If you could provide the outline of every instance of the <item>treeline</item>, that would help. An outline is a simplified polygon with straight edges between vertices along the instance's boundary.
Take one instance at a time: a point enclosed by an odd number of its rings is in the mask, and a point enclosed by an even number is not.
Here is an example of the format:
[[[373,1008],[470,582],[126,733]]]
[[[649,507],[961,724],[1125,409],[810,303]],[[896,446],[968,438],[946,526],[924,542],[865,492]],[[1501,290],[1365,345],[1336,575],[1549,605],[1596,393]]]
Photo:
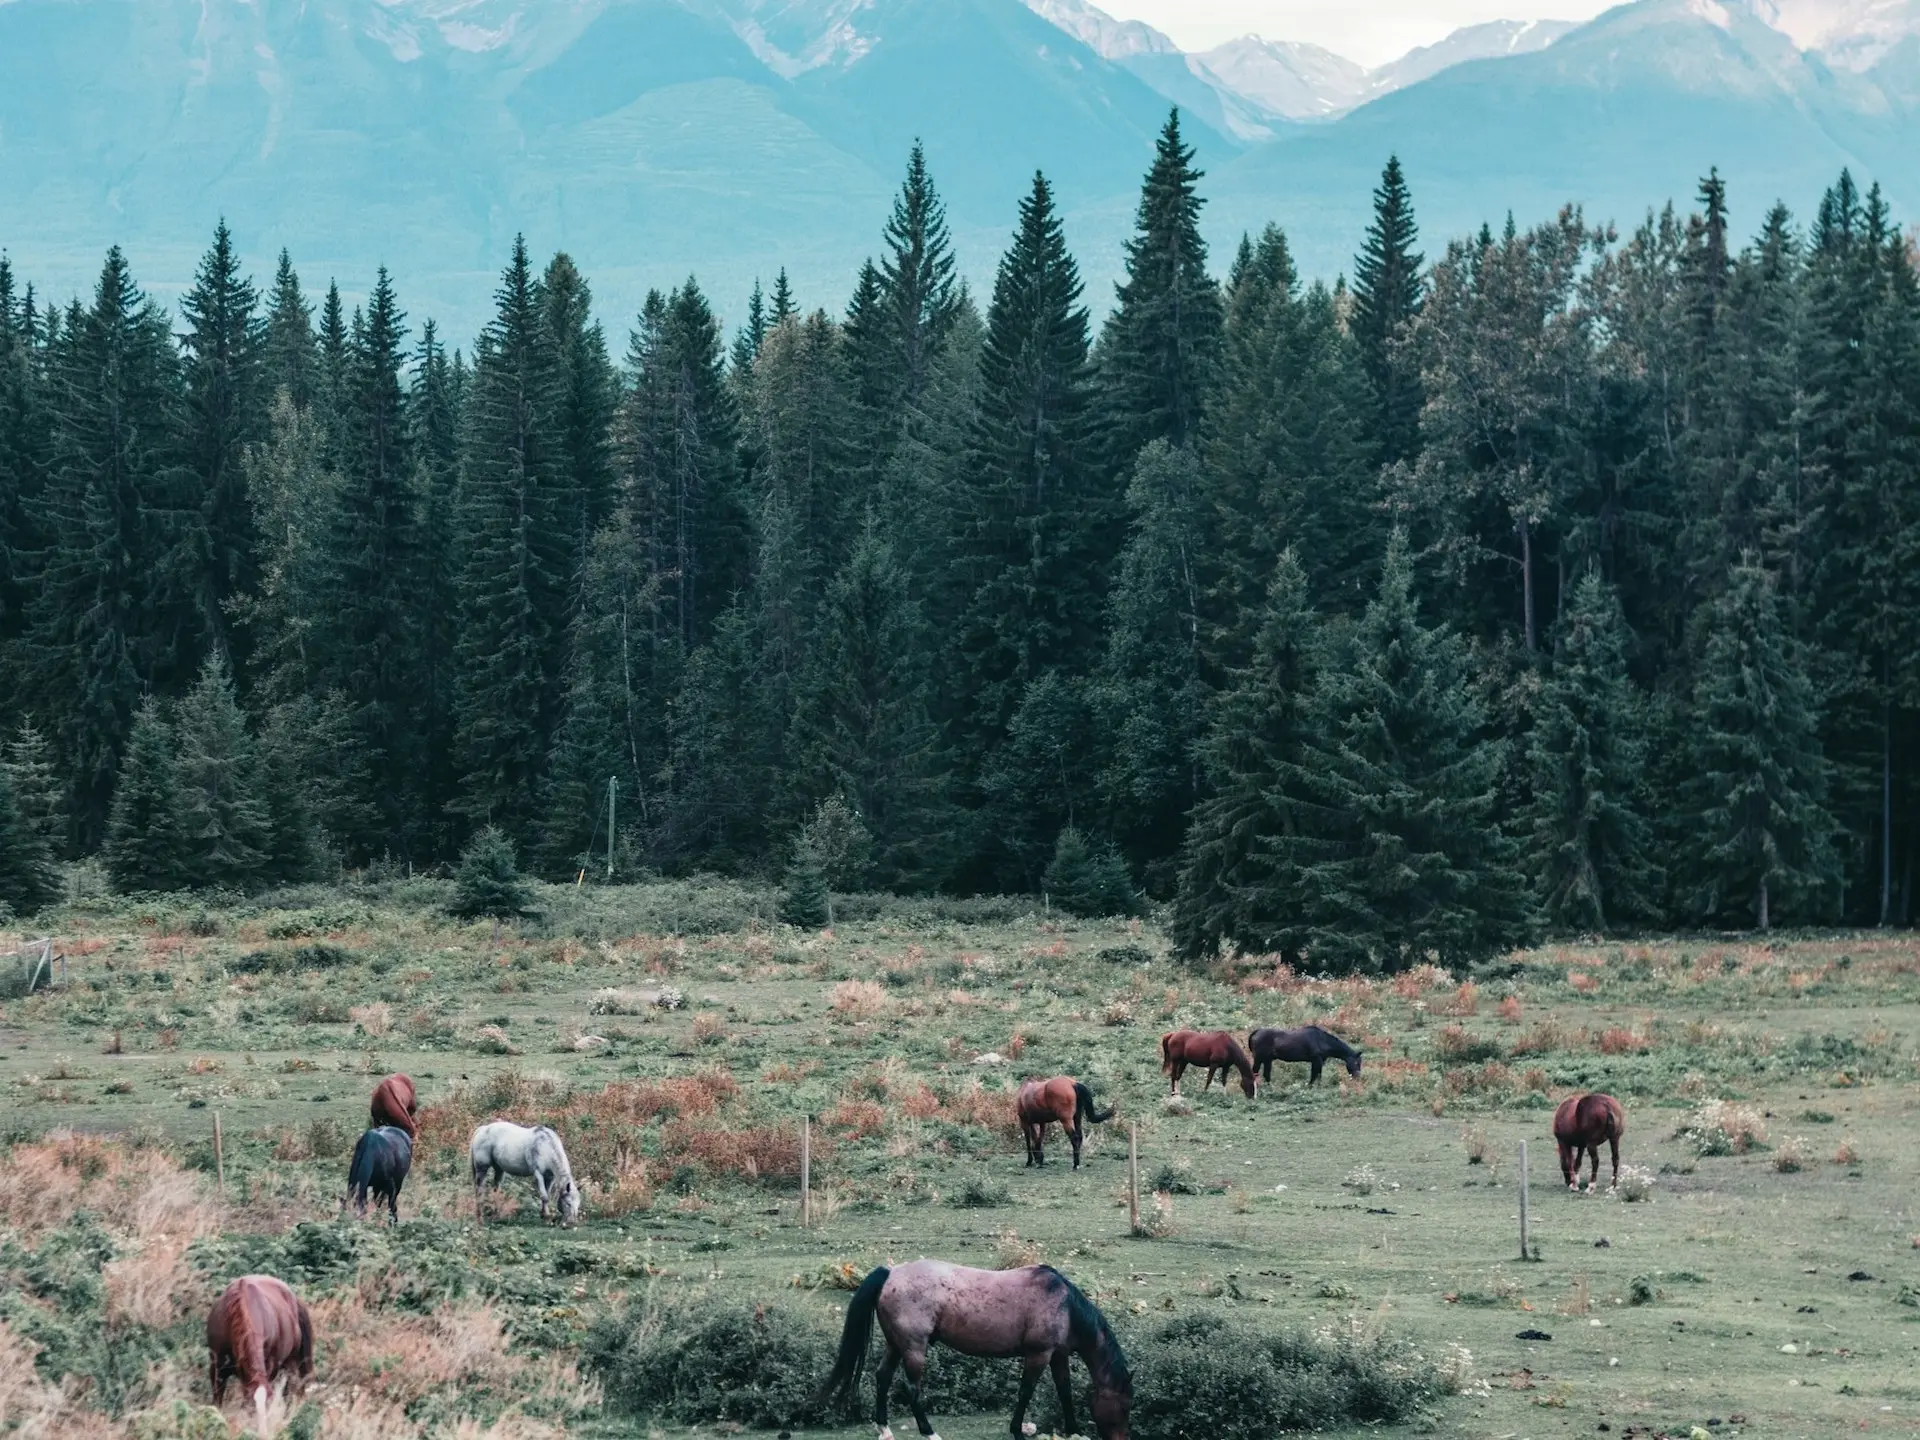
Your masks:
[[[1920,301],[1914,256],[1879,195],[1841,176],[1803,231],[1781,207],[1739,248],[1718,176],[1622,240],[1569,211],[1532,229],[1484,230],[1425,262],[1400,167],[1388,164],[1351,285],[1303,284],[1279,229],[1245,239],[1218,280],[1199,231],[1201,175],[1173,117],[1151,162],[1113,311],[1097,335],[1049,185],[1036,175],[984,308],[959,280],[936,187],[917,146],[879,251],[839,314],[801,305],[782,276],[729,341],[695,281],[648,298],[616,359],[574,264],[513,250],[488,325],[466,354],[408,320],[386,272],[350,314],[335,287],[311,304],[289,258],[258,292],[221,227],[176,318],[143,296],[116,248],[90,300],[44,307],[0,261],[0,708],[11,735],[0,777],[0,897],[24,911],[51,892],[51,860],[99,853],[122,888],[257,887],[348,865],[439,862],[493,825],[542,873],[662,871],[786,872],[803,913],[830,888],[1039,892],[1083,911],[1168,900],[1181,947],[1276,949],[1320,968],[1465,960],[1549,930],[1910,921],[1914,870],[1920,507]]]

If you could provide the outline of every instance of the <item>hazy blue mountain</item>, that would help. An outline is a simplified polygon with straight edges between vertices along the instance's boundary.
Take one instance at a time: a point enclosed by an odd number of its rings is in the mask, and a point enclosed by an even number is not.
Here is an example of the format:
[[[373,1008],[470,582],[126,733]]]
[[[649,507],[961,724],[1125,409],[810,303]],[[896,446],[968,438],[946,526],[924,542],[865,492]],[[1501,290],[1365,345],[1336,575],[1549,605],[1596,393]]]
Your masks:
[[[1243,228],[1284,223],[1309,274],[1348,268],[1384,157],[1404,157],[1429,251],[1482,221],[1534,220],[1577,198],[1593,219],[1635,223],[1653,202],[1688,197],[1709,165],[1727,175],[1744,228],[1778,195],[1804,213],[1843,164],[1882,181],[1902,215],[1920,206],[1912,153],[1920,126],[1920,0],[1637,0],[1559,37],[1523,27],[1483,27],[1387,68],[1395,88],[1337,118],[1296,124],[1223,60],[1184,55],[1155,30],[1112,20],[1081,0],[220,0],[0,0],[0,243],[43,292],[61,297],[90,286],[108,243],[125,243],[141,280],[164,296],[185,285],[218,217],[226,215],[257,271],[285,243],[315,291],[334,275],[353,294],[386,262],[415,321],[432,314],[462,338],[480,322],[515,231],[540,252],[566,247],[588,271],[617,342],[646,289],[697,275],[734,318],[753,279],[787,265],[806,304],[843,305],[861,258],[873,251],[910,142],[921,136],[950,205],[963,262],[976,285],[987,282],[1034,168],[1054,179],[1097,307],[1107,303],[1154,133],[1178,99],[1209,171],[1207,220],[1222,261]]]

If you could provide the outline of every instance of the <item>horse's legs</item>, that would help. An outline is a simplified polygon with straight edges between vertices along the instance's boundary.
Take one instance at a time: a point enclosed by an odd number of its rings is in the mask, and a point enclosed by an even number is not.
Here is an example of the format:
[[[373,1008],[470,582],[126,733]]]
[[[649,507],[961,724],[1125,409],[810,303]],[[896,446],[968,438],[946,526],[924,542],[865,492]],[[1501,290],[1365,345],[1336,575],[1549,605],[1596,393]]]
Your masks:
[[[540,1216],[543,1222],[548,1219],[549,1192],[549,1186],[545,1175],[536,1163],[533,1167],[532,1177],[535,1184],[540,1203]]]
[[[1073,1403],[1069,1353],[1063,1349],[1055,1352],[1050,1362],[1061,1413],[1061,1433],[1070,1436],[1077,1433]]]
[[[1311,1062],[1310,1086],[1319,1084],[1321,1079],[1324,1061],[1317,1058]]]
[[[1578,1166],[1578,1153],[1565,1140],[1557,1140],[1560,1164],[1564,1180],[1570,1191],[1577,1190],[1577,1181],[1574,1176]]]
[[[1046,1359],[1033,1355],[1026,1360],[1019,1392],[1009,1428],[1013,1436],[1022,1437],[1034,1434],[1038,1428],[1026,1422],[1025,1417],[1035,1389],[1048,1363]]]
[[[874,1422],[879,1432],[880,1440],[891,1440],[889,1420],[889,1408],[890,1394],[895,1376],[901,1360],[899,1353],[888,1343],[883,1359],[876,1373],[876,1404],[874,1414]]]
[[[1596,1139],[1589,1145],[1588,1150],[1591,1160],[1591,1168],[1587,1187],[1591,1191],[1597,1187],[1597,1178],[1600,1161],[1599,1143]]]
[[[1263,1062],[1262,1069],[1262,1079],[1266,1084],[1271,1085],[1272,1081],[1272,1077],[1273,1061],[1271,1057]]]
[[[1083,1128],[1077,1116],[1073,1125],[1068,1134],[1071,1142],[1074,1170],[1080,1168],[1082,1146],[1084,1135]]]
[[[1186,1067],[1186,1062],[1182,1060],[1176,1060],[1171,1063],[1170,1074],[1170,1094],[1178,1095],[1180,1079]]]
[[[1617,1189],[1620,1168],[1619,1151],[1619,1137],[1617,1132],[1609,1135],[1609,1141],[1611,1156],[1612,1184]],[[1597,1173],[1597,1153],[1596,1149],[1596,1175]]]
[[[907,1376],[909,1402],[920,1434],[933,1440],[938,1440],[933,1424],[926,1411],[922,1395],[922,1383],[927,1357],[924,1341],[920,1350],[904,1352],[902,1359]]]
[[[1203,1093],[1211,1088],[1214,1079],[1215,1071],[1215,1067],[1209,1065],[1206,1072],[1206,1080],[1203,1086]]]
[[[219,1352],[210,1348],[209,1378],[213,1405],[217,1408],[222,1405],[226,1388],[226,1376],[223,1370]]]

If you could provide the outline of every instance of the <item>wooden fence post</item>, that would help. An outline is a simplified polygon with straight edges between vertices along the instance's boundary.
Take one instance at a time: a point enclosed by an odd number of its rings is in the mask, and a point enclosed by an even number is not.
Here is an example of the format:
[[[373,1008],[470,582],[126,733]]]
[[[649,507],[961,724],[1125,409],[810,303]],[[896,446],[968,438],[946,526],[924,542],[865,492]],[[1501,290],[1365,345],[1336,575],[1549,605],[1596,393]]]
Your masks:
[[[1130,1234],[1138,1234],[1140,1226],[1139,1197],[1138,1136],[1137,1121],[1130,1121],[1129,1130],[1129,1191]]]
[[[224,1164],[222,1120],[217,1112],[213,1118],[213,1141],[218,1185],[224,1195]]]
[[[1520,1143],[1519,1168],[1520,1172],[1519,1191],[1520,1258],[1524,1262],[1531,1260],[1529,1229],[1529,1178],[1527,1142],[1523,1139]]]
[[[811,1155],[810,1132],[810,1115],[803,1116],[801,1144],[801,1186],[800,1209],[803,1228],[810,1228],[811,1220],[810,1189],[810,1165]]]

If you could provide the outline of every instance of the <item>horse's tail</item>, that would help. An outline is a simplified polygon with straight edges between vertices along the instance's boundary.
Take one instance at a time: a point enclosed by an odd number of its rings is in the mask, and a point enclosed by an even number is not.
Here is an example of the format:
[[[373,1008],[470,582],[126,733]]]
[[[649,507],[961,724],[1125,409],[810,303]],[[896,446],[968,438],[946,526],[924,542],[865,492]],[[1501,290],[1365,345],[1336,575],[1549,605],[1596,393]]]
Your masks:
[[[230,1295],[231,1303],[228,1313],[228,1349],[234,1368],[250,1398],[252,1388],[265,1383],[269,1378],[264,1336],[260,1333],[249,1307],[251,1286],[243,1281]]]
[[[890,1275],[889,1267],[878,1266],[869,1272],[849,1302],[840,1345],[834,1366],[826,1380],[809,1401],[809,1408],[830,1402],[844,1401],[855,1390],[867,1354],[880,1296]]]
[[[1073,1086],[1076,1097],[1076,1122],[1083,1117],[1093,1123],[1105,1123],[1113,1119],[1114,1111],[1110,1109],[1103,1113],[1097,1110],[1092,1092],[1086,1084],[1076,1081]]]
[[[1161,1037],[1161,1047],[1163,1058],[1163,1073],[1171,1073],[1173,1066],[1171,1041],[1177,1032],[1168,1032]]]
[[[348,1195],[357,1203],[364,1203],[373,1183],[377,1131],[370,1129],[362,1134],[356,1144],[351,1158],[348,1182]]]

